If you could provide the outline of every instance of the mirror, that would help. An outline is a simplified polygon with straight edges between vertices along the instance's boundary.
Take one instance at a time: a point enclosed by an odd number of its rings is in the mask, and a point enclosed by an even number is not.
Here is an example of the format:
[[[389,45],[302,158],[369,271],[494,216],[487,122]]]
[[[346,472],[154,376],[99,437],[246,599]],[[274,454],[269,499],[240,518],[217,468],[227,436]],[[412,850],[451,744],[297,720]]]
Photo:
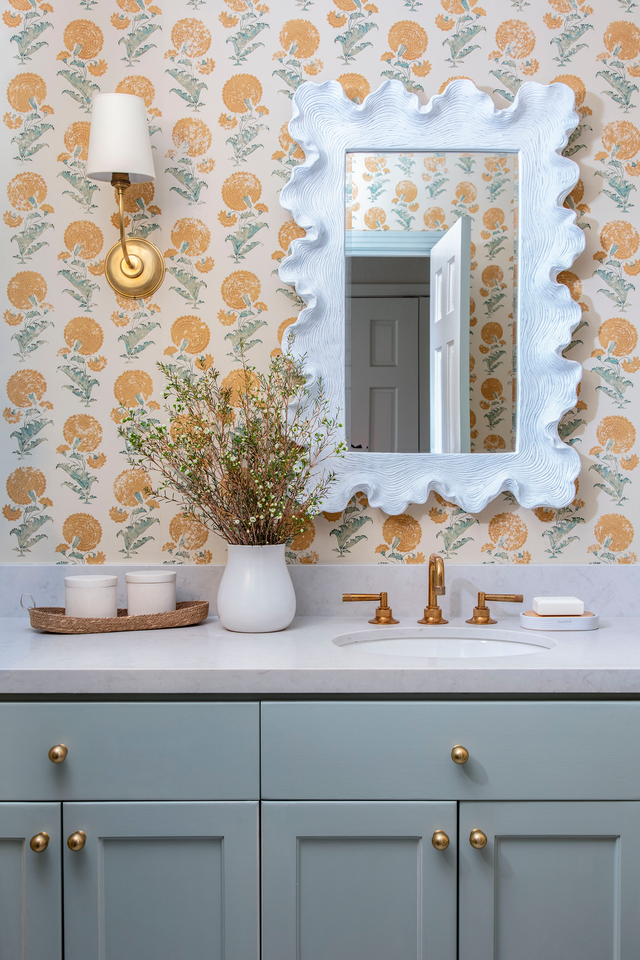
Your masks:
[[[584,248],[584,236],[563,201],[578,180],[578,164],[560,154],[578,120],[570,87],[523,82],[512,104],[501,110],[469,80],[455,79],[425,105],[399,81],[389,80],[358,105],[348,99],[338,81],[302,84],[295,93],[289,133],[306,155],[281,192],[281,204],[306,234],[294,240],[279,270],[281,280],[294,287],[305,306],[283,340],[283,347],[304,360],[310,386],[321,385],[333,412],[342,414],[347,453],[331,465],[337,477],[322,508],[342,511],[355,491],[365,492],[371,505],[389,514],[401,514],[410,502],[423,504],[432,490],[474,514],[502,491],[510,491],[523,507],[566,506],[575,496],[574,481],[580,467],[577,451],[559,440],[558,419],[575,404],[581,365],[561,356],[580,317],[580,308],[557,278]]]
[[[345,426],[348,449],[369,452],[434,453],[513,452],[516,448],[517,342],[517,196],[518,156],[514,153],[480,152],[348,152],[345,157]]]

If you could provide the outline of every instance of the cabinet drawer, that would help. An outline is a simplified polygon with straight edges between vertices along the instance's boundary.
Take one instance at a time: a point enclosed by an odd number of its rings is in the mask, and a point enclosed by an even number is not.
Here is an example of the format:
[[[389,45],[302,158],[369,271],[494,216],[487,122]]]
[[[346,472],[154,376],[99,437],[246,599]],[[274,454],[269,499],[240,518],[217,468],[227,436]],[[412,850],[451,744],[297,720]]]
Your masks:
[[[1,758],[0,763],[0,800],[223,800],[259,798],[259,705],[251,703],[113,703],[0,703]],[[49,748],[59,743],[68,746],[68,756],[58,765],[48,759]]]
[[[500,702],[477,703],[435,702],[346,702],[266,703],[262,705],[262,796],[266,799],[501,799],[505,800],[640,799],[640,702]],[[458,743],[466,747],[471,757],[461,766],[451,760],[451,748]]]

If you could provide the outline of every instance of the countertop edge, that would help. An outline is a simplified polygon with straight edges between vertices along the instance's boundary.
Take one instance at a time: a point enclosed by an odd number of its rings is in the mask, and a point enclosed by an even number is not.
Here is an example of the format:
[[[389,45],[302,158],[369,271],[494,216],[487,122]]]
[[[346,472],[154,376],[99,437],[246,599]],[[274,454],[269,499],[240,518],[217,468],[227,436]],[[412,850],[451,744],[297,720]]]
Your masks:
[[[527,670],[524,677],[513,677],[514,670],[441,669],[436,670],[404,669],[368,670],[325,670],[313,669],[259,670],[129,670],[124,677],[122,671],[102,670],[60,670],[0,671],[0,695],[76,695],[80,694],[167,695],[278,695],[421,694],[586,694],[640,694],[640,669],[600,669],[581,672],[575,668],[559,669]]]

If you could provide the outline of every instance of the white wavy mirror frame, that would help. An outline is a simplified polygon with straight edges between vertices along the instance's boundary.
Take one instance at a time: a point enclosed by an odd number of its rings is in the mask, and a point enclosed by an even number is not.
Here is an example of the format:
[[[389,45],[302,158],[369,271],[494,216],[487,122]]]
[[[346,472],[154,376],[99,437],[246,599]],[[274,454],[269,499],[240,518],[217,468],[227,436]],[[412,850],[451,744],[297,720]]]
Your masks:
[[[370,505],[390,514],[402,513],[410,502],[424,503],[431,489],[472,513],[480,512],[493,497],[508,489],[524,507],[568,505],[575,495],[574,481],[580,469],[578,452],[558,439],[559,418],[574,405],[582,366],[561,356],[580,317],[580,308],[555,276],[570,267],[584,247],[584,234],[575,224],[575,214],[561,205],[578,179],[578,164],[560,154],[578,120],[570,87],[523,82],[513,103],[502,111],[469,80],[454,80],[425,106],[398,81],[389,80],[357,106],[347,98],[339,82],[304,83],[295,94],[289,130],[307,157],[281,191],[281,203],[307,235],[292,242],[290,255],[280,264],[280,279],[293,286],[307,305],[286,333],[294,335],[288,348],[297,356],[304,356],[311,383],[321,378],[332,409],[345,411],[345,158],[349,152],[517,152],[519,181],[518,358],[515,451],[465,454],[349,452],[332,465],[338,477],[322,508],[332,511],[342,510],[356,491],[366,492]]]

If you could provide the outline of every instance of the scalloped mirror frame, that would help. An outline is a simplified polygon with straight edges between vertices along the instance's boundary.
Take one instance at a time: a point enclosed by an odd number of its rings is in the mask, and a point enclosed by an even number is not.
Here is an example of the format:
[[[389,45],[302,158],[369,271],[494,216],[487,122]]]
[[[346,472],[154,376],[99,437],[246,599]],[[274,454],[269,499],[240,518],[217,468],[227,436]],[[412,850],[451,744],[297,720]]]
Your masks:
[[[557,427],[560,417],[576,403],[582,365],[561,356],[582,313],[566,286],[556,282],[558,272],[568,269],[584,248],[584,234],[562,202],[578,180],[578,164],[560,154],[577,122],[573,91],[565,84],[522,83],[513,104],[502,110],[469,80],[458,79],[424,105],[397,80],[387,80],[359,106],[348,99],[338,81],[302,84],[295,93],[289,131],[307,157],[281,191],[281,203],[307,235],[292,242],[290,255],[281,263],[279,275],[306,303],[283,346],[295,356],[304,358],[310,386],[321,380],[331,410],[345,409],[345,165],[347,151],[517,151],[519,178],[518,353],[516,452],[458,454],[350,452],[325,464],[337,474],[322,508],[342,511],[357,490],[366,493],[370,505],[392,515],[402,513],[409,503],[423,504],[432,490],[474,514],[503,491],[511,491],[522,507],[565,506],[576,496],[574,482],[580,470],[579,453],[559,439]]]

